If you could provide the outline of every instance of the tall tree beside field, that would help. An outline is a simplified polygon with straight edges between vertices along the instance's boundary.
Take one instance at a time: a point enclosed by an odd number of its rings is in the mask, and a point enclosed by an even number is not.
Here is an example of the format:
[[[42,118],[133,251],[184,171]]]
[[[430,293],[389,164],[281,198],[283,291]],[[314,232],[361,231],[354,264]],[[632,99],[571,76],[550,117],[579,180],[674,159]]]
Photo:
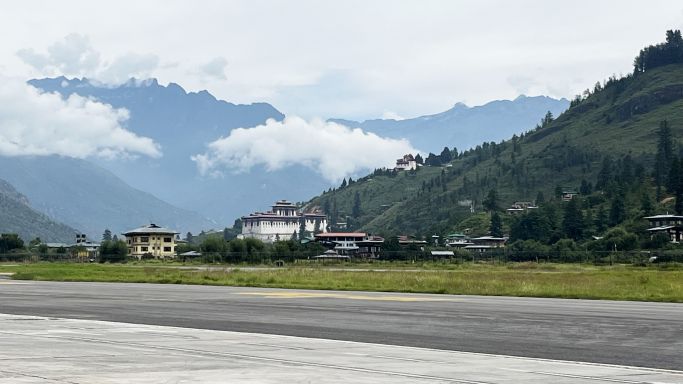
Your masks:
[[[112,239],[112,234],[110,230],[106,228],[102,236],[102,241],[111,241]]]

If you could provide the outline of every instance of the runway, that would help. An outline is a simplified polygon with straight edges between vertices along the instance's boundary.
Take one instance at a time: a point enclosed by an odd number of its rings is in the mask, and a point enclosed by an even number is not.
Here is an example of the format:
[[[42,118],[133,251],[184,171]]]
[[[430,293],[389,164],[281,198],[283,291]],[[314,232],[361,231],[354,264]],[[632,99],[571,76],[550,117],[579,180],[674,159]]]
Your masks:
[[[0,284],[0,313],[64,318],[97,320],[203,329],[305,337],[478,353],[680,370],[683,366],[683,309],[682,304],[438,295],[355,292],[290,290],[200,286],[140,284],[38,282],[2,280]]]
[[[580,383],[659,384],[683,382],[683,372],[652,369],[510,357],[504,356],[285,336],[120,323],[0,314],[0,384],[22,384],[193,383],[308,383],[429,384],[446,383],[455,384],[556,383]]]

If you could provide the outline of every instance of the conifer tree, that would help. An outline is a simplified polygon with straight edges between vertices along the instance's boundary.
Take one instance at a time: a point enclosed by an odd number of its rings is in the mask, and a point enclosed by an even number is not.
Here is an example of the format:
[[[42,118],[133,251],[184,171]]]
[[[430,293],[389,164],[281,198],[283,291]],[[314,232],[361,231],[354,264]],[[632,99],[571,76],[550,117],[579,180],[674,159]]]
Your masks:
[[[491,236],[496,237],[502,237],[503,235],[502,224],[502,220],[498,212],[494,212],[491,217],[490,223],[490,227],[489,229]]]

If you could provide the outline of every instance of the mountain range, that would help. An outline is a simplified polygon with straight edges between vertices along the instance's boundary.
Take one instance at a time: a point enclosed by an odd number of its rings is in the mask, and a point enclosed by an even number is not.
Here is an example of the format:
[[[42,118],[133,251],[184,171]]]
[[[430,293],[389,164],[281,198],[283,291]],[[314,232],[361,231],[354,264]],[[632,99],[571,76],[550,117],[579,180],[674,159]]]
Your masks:
[[[150,137],[162,146],[163,156],[158,159],[143,158],[78,160],[64,157],[0,157],[0,175],[28,198],[33,208],[51,218],[97,238],[106,227],[116,233],[152,221],[175,228],[183,232],[230,226],[236,218],[253,211],[266,209],[273,201],[284,198],[295,201],[303,201],[330,187],[330,182],[305,166],[291,166],[273,172],[259,166],[246,173],[227,172],[219,177],[201,176],[190,157],[206,151],[207,144],[230,133],[232,129],[252,127],[264,123],[269,119],[282,120],[285,115],[267,103],[238,105],[217,99],[207,91],[187,92],[178,84],[160,85],[155,79],[143,80],[133,79],[119,86],[105,86],[85,79],[58,77],[30,80],[28,84],[48,92],[56,92],[65,97],[76,93],[131,112],[125,127],[140,136]],[[417,147],[426,151],[439,150],[444,146],[464,148],[476,142],[494,140],[531,129],[548,110],[558,115],[566,106],[567,102],[546,97],[522,97],[510,101],[497,101],[473,108],[460,104],[443,113],[404,120],[372,120],[360,123],[343,120],[336,120],[352,127],[357,126],[381,136],[409,139]]]
[[[458,148],[462,150],[471,148],[485,141],[498,142],[533,128],[549,110],[556,117],[568,108],[570,102],[565,99],[556,99],[545,96],[530,97],[522,95],[513,100],[500,100],[492,101],[480,106],[471,107],[459,102],[449,110],[436,114],[401,120],[387,119],[377,119],[360,122],[342,119],[332,119],[330,120],[351,127],[358,127],[385,137],[400,139],[408,139],[412,145],[422,151],[438,153],[446,146]]]

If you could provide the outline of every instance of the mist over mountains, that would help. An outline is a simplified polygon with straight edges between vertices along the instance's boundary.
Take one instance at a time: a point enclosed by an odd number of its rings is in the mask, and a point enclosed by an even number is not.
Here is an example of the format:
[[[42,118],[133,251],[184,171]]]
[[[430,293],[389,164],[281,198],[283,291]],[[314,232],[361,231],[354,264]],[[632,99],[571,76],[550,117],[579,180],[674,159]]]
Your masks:
[[[234,129],[264,126],[268,120],[284,121],[285,115],[267,103],[238,105],[217,99],[207,91],[187,92],[178,84],[160,85],[155,79],[143,80],[132,79],[119,86],[104,85],[85,79],[70,79],[58,77],[32,80],[28,83],[47,92],[56,92],[65,97],[75,94],[128,110],[131,116],[125,123],[125,128],[138,135],[151,138],[160,145],[162,156],[158,158],[142,157],[73,159],[61,156],[0,158],[0,175],[28,197],[33,207],[55,219],[91,235],[98,235],[106,226],[116,232],[152,221],[184,231],[193,231],[230,226],[236,218],[253,211],[266,209],[276,199],[304,201],[335,184],[310,165],[315,159],[294,156],[294,160],[274,170],[261,163],[244,170],[227,168],[219,175],[201,175],[192,157],[206,152],[208,144],[230,135]],[[408,139],[413,147],[425,152],[440,151],[444,146],[466,148],[474,146],[484,141],[497,141],[532,128],[548,110],[557,115],[567,108],[569,102],[542,96],[530,97],[521,96],[514,100],[494,101],[479,107],[470,107],[460,104],[445,112],[403,120],[370,120],[363,122],[335,119],[331,121],[393,139]],[[304,151],[314,144],[301,138],[305,145],[297,147],[296,151]],[[249,154],[262,143],[250,143]],[[289,129],[284,123],[279,129]]]

